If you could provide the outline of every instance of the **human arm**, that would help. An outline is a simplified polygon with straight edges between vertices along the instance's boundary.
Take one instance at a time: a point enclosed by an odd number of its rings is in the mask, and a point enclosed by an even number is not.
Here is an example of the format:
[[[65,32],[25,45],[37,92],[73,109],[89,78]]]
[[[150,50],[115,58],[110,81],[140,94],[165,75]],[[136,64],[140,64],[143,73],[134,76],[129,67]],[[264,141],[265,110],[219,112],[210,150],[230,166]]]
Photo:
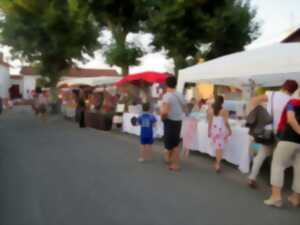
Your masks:
[[[230,126],[229,123],[229,114],[227,110],[223,110],[223,116],[225,123],[225,125],[229,133],[228,132],[228,136],[231,136],[232,135],[232,131]]]
[[[163,118],[167,117],[167,116],[170,111],[170,105],[168,103],[164,102],[163,102],[160,109],[160,116]]]
[[[210,108],[209,108],[207,113],[208,125],[208,137],[211,137],[211,131],[213,116],[213,110]]]
[[[169,99],[168,95],[164,95],[162,101],[160,108],[160,115],[162,119],[166,118],[170,111],[170,108]]]
[[[291,104],[289,104],[288,107],[287,118],[287,122],[292,128],[296,133],[300,135],[300,125],[297,120],[295,114],[294,110]]]

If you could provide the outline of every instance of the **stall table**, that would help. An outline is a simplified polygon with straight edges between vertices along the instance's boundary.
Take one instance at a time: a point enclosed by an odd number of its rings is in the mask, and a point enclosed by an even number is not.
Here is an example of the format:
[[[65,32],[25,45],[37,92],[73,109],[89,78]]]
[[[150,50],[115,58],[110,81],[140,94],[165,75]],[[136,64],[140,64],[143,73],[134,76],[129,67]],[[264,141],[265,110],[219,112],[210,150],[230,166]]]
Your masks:
[[[75,107],[71,106],[70,106],[63,104],[61,107],[61,111],[64,116],[69,119],[75,119],[76,109]]]
[[[250,161],[251,161],[249,152],[250,138],[248,134],[248,129],[243,127],[237,126],[232,126],[232,135],[229,139],[227,143],[223,152],[223,158],[227,161],[233,164],[238,166],[239,170],[244,173],[248,173],[250,166]],[[183,122],[182,132],[183,138],[184,147],[193,151],[198,151],[202,153],[205,153],[213,157],[215,156],[215,150],[212,145],[211,141],[208,137],[208,125],[206,121],[199,121],[193,118],[187,117]]]
[[[123,121],[122,128],[123,132],[139,136],[140,134],[140,126],[134,126],[131,122],[132,118],[138,118],[139,114],[129,113],[124,113],[123,116]],[[163,124],[159,116],[155,115],[157,122],[154,128],[154,136],[155,138],[159,138],[163,137]]]
[[[109,116],[109,115],[97,112],[91,112],[87,111],[86,113],[85,111],[85,122],[87,127],[89,127],[100,130],[104,130],[106,131],[111,130],[112,126],[112,116]]]

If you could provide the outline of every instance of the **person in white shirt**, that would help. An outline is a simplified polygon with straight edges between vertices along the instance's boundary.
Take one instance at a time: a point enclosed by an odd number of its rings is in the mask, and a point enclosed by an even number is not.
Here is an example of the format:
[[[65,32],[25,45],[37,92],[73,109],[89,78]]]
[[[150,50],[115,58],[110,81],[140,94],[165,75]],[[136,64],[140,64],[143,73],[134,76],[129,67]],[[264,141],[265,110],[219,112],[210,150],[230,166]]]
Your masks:
[[[251,103],[251,108],[254,108],[259,105],[266,103],[267,110],[273,119],[273,124],[268,127],[269,129],[273,129],[274,134],[277,135],[277,128],[283,111],[294,92],[297,90],[298,86],[297,82],[293,80],[286,80],[282,86],[280,91],[270,91],[266,92],[266,94],[258,96],[252,98]],[[252,188],[256,188],[256,179],[261,167],[263,163],[267,157],[272,155],[273,150],[277,144],[270,146],[263,145],[263,149],[259,150],[256,156],[253,161],[253,163],[250,174],[248,178],[248,185]]]

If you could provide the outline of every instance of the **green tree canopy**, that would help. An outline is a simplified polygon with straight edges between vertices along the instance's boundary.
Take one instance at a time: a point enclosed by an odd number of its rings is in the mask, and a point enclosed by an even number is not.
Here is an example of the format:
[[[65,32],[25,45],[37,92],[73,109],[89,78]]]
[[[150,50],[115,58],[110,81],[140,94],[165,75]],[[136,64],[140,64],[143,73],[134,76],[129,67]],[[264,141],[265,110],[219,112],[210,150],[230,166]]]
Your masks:
[[[206,59],[210,59],[243,50],[245,45],[249,44],[255,39],[256,39],[259,33],[259,24],[254,19],[256,14],[256,10],[250,7],[249,1],[231,0],[226,0],[226,5],[222,8],[218,9],[216,15],[218,15],[214,18],[215,22],[214,21],[215,26],[213,38],[209,50],[205,52],[201,53]]]
[[[49,77],[53,86],[57,82],[61,75],[74,64],[74,59],[82,60],[85,54],[92,56],[99,44],[97,40],[98,34],[98,29],[89,11],[89,8],[84,0],[1,0],[0,6],[5,18],[0,22],[1,43],[12,47],[12,55],[26,61],[36,66],[41,74],[41,75]]]
[[[190,64],[191,58],[195,63],[198,57],[212,58],[237,51],[242,50],[244,45],[249,43],[256,37],[258,26],[253,20],[256,12],[250,8],[248,2],[245,3],[239,0],[189,0],[185,1],[177,0],[166,0],[162,1],[156,0],[152,0],[153,6],[149,12],[149,18],[147,26],[148,31],[154,35],[152,44],[157,50],[161,49],[165,49],[168,57],[172,58],[174,61],[176,73],[179,69],[188,66],[187,57]],[[202,48],[206,46],[211,46],[208,48]]]
[[[139,58],[144,54],[141,48],[133,43],[130,43],[126,40],[129,33],[135,33],[139,32],[142,28],[143,24],[147,19],[147,8],[145,4],[146,0],[89,0],[90,6],[91,9],[100,26],[110,31],[113,39],[111,44],[106,48],[105,53],[107,63],[121,67],[123,76],[129,73],[129,66],[133,65],[137,65],[140,63]]]

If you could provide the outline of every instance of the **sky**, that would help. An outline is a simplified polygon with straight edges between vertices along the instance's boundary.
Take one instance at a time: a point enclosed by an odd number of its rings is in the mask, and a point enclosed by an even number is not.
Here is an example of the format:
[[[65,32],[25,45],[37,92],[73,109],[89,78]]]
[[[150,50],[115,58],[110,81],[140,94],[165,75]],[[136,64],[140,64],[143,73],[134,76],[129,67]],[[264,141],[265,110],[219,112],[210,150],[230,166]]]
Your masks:
[[[255,48],[263,46],[270,43],[275,39],[283,34],[288,32],[294,27],[300,27],[300,0],[250,0],[250,4],[257,9],[257,13],[256,20],[261,23],[261,36],[247,47],[251,48]],[[142,59],[141,65],[137,67],[131,67],[130,70],[131,73],[139,72],[147,70],[152,70],[164,72],[165,71],[172,72],[173,68],[172,60],[167,59],[161,51],[160,53],[154,53],[145,55]],[[79,66],[89,68],[109,68],[100,52],[97,52],[94,58],[89,60],[87,64]],[[148,35],[143,36],[137,35],[131,35],[129,39],[140,42],[140,43],[145,49],[150,40],[150,36]]]

